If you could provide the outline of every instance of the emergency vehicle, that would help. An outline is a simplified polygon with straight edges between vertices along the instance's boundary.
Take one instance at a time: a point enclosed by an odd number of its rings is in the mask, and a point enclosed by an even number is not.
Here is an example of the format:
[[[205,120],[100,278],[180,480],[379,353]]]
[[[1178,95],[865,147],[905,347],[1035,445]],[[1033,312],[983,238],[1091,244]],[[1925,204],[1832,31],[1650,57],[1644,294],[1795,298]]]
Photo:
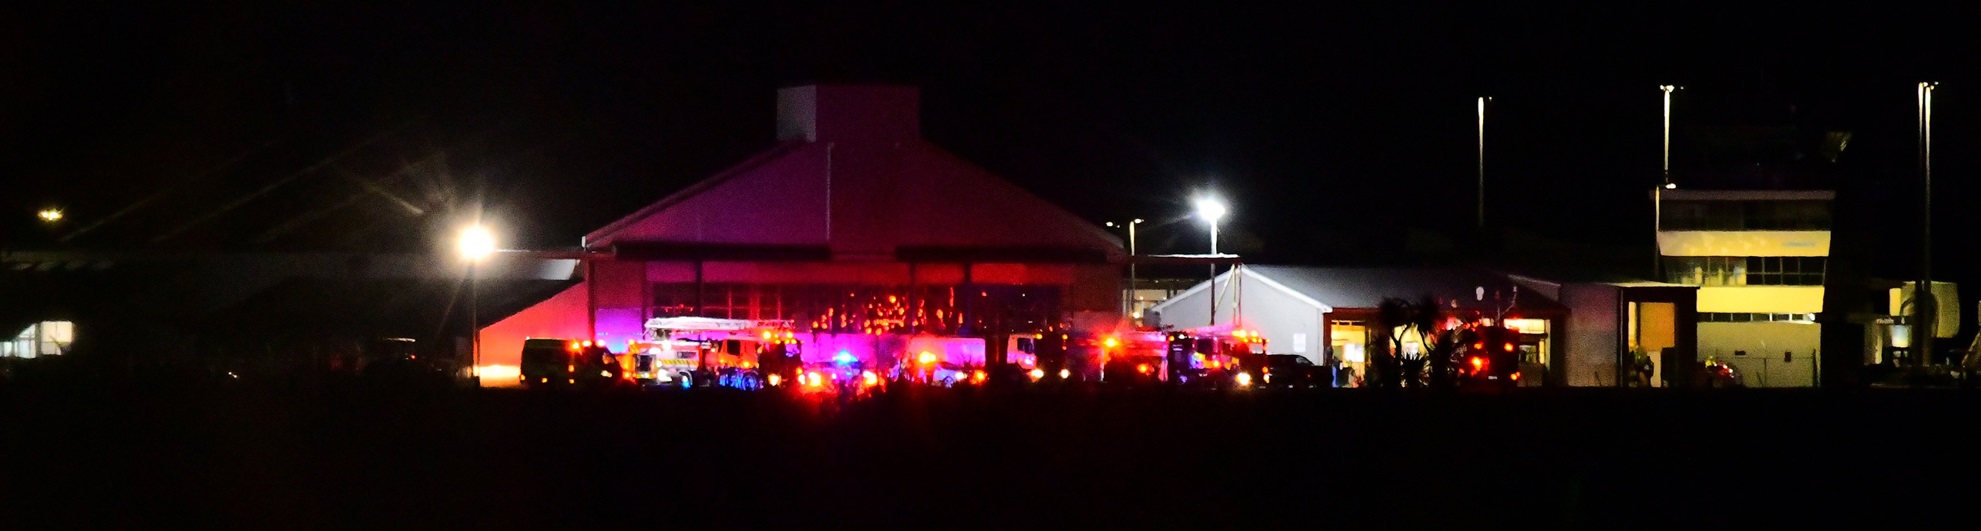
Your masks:
[[[843,352],[836,355],[828,362],[801,363],[793,372],[793,381],[779,385],[794,388],[801,394],[812,395],[831,393],[849,398],[866,396],[882,386],[885,381],[880,374],[867,367],[863,361],[849,353]]]
[[[1099,364],[1101,368],[1100,381],[1115,384],[1151,384],[1168,381],[1166,355],[1173,335],[1155,331],[1136,331],[1125,333],[1108,335],[1101,340],[1101,352]]]
[[[1031,336],[1029,356],[1009,355],[1006,359],[1022,368],[1030,361],[1029,369],[1023,370],[1035,381],[1045,380],[1062,381],[1094,381],[1101,377],[1101,368],[1109,342],[1119,341],[1110,335],[1081,331],[1059,330],[1036,333]],[[1021,335],[1011,341],[1018,347],[1025,346]]]
[[[545,338],[527,338],[524,344],[519,371],[519,381],[527,388],[605,387],[617,384],[625,377],[622,362],[623,357],[615,356],[603,346],[587,341]]]
[[[1262,369],[1267,347],[1267,340],[1259,332],[1225,326],[1200,328],[1166,334],[1160,374],[1163,380],[1176,385],[1247,388],[1253,384],[1253,380],[1263,375],[1253,373]]]
[[[1480,325],[1459,330],[1460,349],[1453,363],[1459,385],[1470,387],[1517,387],[1522,376],[1521,368],[1522,354],[1519,349],[1520,331],[1497,326],[1486,326]]]
[[[797,370],[800,345],[789,321],[721,319],[694,317],[653,318],[645,323],[646,338],[628,341],[632,377],[644,385],[719,386],[749,389],[782,384],[783,374]],[[771,374],[778,378],[763,378]]]

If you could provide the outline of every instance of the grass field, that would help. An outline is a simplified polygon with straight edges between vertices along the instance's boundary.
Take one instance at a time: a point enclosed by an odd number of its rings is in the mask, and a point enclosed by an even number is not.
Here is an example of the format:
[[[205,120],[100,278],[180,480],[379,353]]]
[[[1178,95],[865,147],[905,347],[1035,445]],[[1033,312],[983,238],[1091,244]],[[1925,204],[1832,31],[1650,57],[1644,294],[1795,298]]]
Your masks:
[[[1550,528],[1865,521],[1886,523],[1941,514],[1974,485],[1970,436],[1981,394],[1912,391],[1839,393],[1745,390],[1699,393],[1527,389],[1510,395],[1443,395],[1342,390],[1269,393],[924,390],[891,394],[840,407],[769,393],[576,394],[509,391],[394,392],[287,388],[15,388],[0,387],[1,508],[0,527],[165,526],[285,528],[418,527],[546,528],[702,524],[757,527],[1059,527],[1107,525],[1188,527],[1519,524]]]

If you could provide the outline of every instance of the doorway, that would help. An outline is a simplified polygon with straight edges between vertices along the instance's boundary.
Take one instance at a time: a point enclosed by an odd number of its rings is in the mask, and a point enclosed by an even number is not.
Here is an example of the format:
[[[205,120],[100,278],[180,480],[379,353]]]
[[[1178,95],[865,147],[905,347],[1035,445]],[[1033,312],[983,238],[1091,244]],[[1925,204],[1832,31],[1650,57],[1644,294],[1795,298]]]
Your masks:
[[[1668,302],[1631,302],[1629,306],[1629,329],[1627,334],[1632,355],[1626,373],[1632,377],[1639,377],[1635,369],[1638,355],[1648,356],[1652,369],[1647,382],[1641,380],[1635,385],[1644,385],[1652,387],[1665,387],[1663,380],[1666,370],[1662,354],[1667,349],[1677,346],[1677,304]]]

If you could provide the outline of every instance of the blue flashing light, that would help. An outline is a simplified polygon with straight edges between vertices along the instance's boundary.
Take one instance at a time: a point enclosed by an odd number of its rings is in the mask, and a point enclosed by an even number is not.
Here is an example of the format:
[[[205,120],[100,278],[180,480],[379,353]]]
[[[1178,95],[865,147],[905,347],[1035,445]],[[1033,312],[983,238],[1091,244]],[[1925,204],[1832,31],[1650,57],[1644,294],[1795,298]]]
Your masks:
[[[855,359],[853,355],[848,351],[842,350],[836,354],[833,359],[837,364],[851,364]]]

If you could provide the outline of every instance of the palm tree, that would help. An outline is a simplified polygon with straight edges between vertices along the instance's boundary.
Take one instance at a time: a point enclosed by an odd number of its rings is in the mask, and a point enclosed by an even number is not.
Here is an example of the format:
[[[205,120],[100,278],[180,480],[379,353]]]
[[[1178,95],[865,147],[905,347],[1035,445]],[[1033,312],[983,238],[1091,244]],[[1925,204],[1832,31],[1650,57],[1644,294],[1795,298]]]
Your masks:
[[[1400,298],[1386,297],[1378,305],[1377,320],[1388,340],[1383,351],[1371,357],[1371,375],[1378,377],[1375,387],[1395,387],[1403,381],[1400,360],[1406,327],[1410,324],[1413,310],[1409,301]]]
[[[1430,383],[1435,387],[1443,387],[1448,379],[1446,373],[1450,368],[1450,348],[1455,342],[1450,340],[1450,335],[1441,329],[1448,314],[1433,296],[1425,294],[1413,305],[1410,321],[1422,345],[1422,356],[1416,365],[1421,368],[1428,364]]]

